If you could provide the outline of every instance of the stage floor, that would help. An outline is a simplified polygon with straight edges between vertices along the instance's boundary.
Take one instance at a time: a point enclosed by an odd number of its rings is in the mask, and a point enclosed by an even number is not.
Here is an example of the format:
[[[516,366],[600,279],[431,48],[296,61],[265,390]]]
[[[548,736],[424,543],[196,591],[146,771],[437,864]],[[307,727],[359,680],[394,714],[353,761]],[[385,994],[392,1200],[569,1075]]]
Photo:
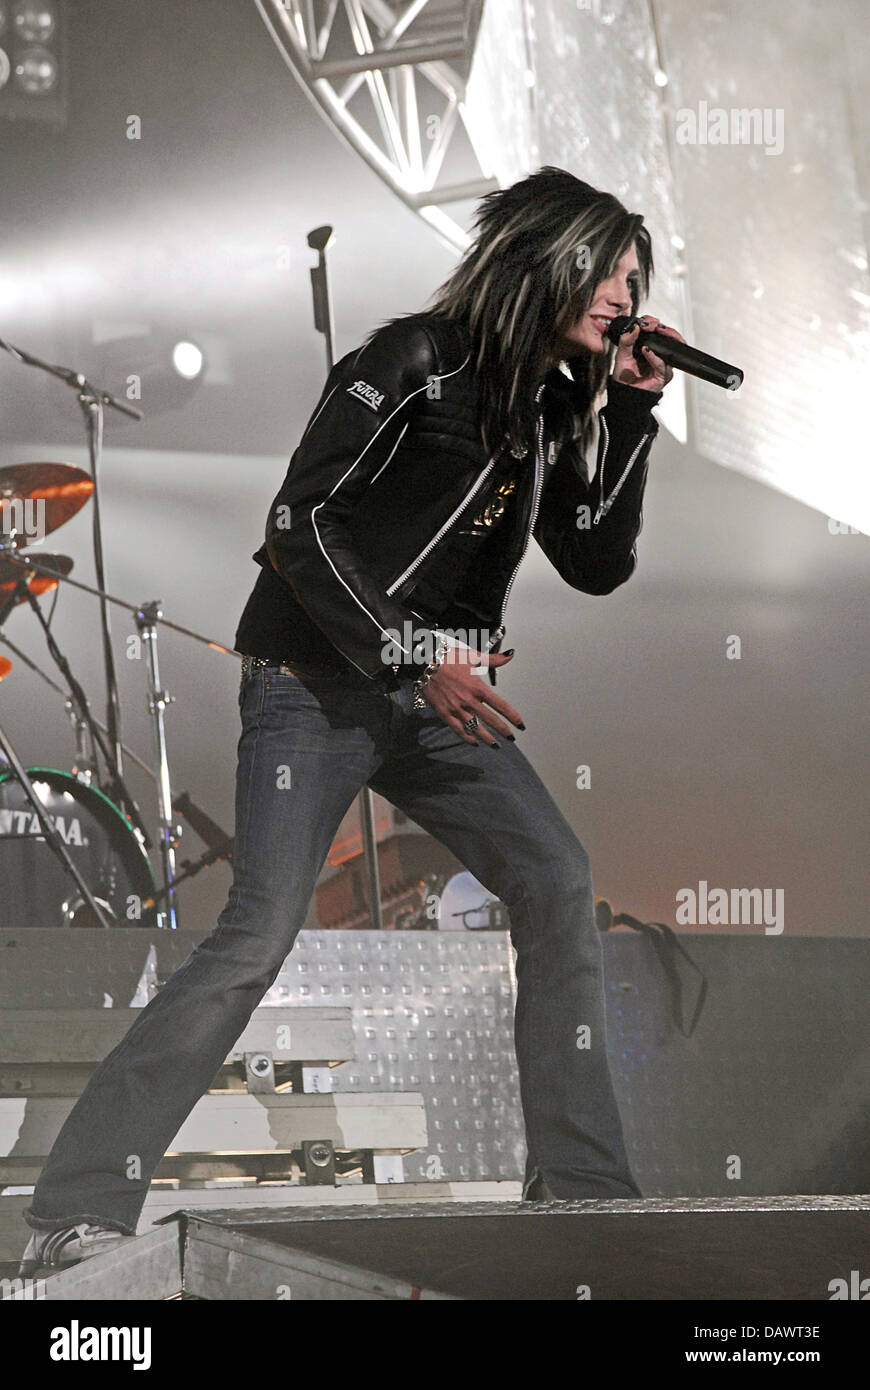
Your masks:
[[[364,1206],[177,1210],[128,1246],[46,1279],[39,1296],[58,1300],[204,1298],[209,1300],[450,1298],[468,1300],[832,1300],[834,1284],[865,1268],[870,1244],[870,1195],[850,1197],[777,1197],[766,1199],[656,1199],[538,1203],[500,1202],[414,1202]]]

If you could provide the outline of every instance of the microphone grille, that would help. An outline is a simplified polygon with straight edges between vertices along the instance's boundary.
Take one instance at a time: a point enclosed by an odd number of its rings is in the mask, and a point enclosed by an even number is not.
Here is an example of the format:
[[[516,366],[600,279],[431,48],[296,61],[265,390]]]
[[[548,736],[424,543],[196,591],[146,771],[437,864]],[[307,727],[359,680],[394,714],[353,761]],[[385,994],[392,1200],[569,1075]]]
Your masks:
[[[606,330],[606,335],[612,343],[618,344],[619,338],[626,332],[633,328],[637,320],[629,316],[618,316],[613,319]]]

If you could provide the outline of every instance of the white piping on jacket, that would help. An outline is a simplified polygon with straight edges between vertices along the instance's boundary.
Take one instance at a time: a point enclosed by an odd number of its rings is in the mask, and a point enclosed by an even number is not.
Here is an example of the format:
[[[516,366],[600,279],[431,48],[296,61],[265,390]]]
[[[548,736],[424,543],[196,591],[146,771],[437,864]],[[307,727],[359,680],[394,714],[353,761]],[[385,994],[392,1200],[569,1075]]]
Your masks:
[[[383,635],[383,627],[345,581],[331,560],[322,542],[317,526],[315,515],[333,496],[355,469],[364,455],[393,417],[414,396],[427,389],[432,380],[445,380],[464,369],[471,357],[470,352],[459,368],[451,372],[431,376],[424,385],[411,392],[398,404],[364,447],[358,456],[324,499],[313,507],[310,514],[312,526],[321,552],[337,578],[357,604]],[[408,650],[398,642],[400,649],[408,655]]]
[[[385,462],[371,480],[370,486],[375,482],[387,466],[394,456],[405,433],[409,427],[410,422],[406,422],[399,436],[393,449]]]

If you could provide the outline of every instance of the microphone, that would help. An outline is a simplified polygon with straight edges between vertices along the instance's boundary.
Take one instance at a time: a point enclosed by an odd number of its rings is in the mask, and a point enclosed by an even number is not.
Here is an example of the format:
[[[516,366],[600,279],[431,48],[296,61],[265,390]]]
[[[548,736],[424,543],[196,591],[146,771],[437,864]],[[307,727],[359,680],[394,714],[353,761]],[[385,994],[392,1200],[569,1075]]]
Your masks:
[[[634,356],[640,362],[645,361],[640,352],[643,347],[648,347],[665,362],[686,373],[726,389],[735,390],[743,383],[744,373],[737,367],[715,358],[681,341],[654,330],[644,330],[642,326],[634,345]],[[606,336],[617,346],[621,336],[635,327],[638,322],[636,317],[620,316],[613,319],[606,331]]]

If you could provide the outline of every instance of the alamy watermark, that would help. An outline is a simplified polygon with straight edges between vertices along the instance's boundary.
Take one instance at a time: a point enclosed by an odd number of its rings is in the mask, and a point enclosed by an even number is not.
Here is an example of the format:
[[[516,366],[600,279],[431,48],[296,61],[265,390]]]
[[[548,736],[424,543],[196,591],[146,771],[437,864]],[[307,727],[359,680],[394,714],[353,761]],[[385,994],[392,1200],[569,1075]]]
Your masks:
[[[698,108],[680,108],[675,112],[676,124],[675,137],[678,144],[703,145],[763,145],[766,155],[780,155],[784,148],[784,108],[733,108],[711,107],[703,100],[698,103]]]
[[[493,638],[488,629],[459,629],[441,628],[436,631],[415,627],[410,620],[405,620],[401,632],[395,628],[383,630],[384,642],[381,651],[382,662],[387,665],[400,665],[409,660],[429,664],[434,660],[442,637],[446,637],[449,644],[444,660],[447,665],[468,658],[468,648],[486,655]],[[482,663],[472,664],[472,669],[482,672],[485,668]]]
[[[46,534],[45,523],[45,498],[23,498],[5,498],[0,503],[0,539],[11,536],[25,537],[30,544],[44,540]]]
[[[781,934],[784,928],[784,889],[732,888],[708,888],[707,880],[700,880],[697,889],[682,888],[676,892],[677,907],[675,917],[677,925],[764,925],[765,934]]]

